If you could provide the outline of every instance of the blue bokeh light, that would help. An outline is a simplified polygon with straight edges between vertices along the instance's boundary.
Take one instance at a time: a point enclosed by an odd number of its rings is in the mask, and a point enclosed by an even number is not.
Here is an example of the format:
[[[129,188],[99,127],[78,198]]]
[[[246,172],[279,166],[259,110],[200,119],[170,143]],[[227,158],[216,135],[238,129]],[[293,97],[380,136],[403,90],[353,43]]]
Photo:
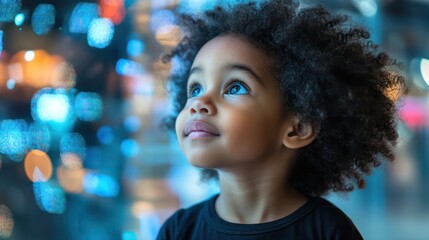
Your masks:
[[[144,52],[145,48],[145,45],[143,41],[142,40],[134,39],[130,39],[128,42],[127,47],[127,51],[128,55],[132,57],[136,57],[140,55]]]
[[[89,25],[91,21],[97,18],[98,18],[98,8],[97,4],[93,3],[78,3],[73,10],[69,21],[69,31],[72,33],[87,33],[88,31]]]
[[[32,108],[34,107],[34,112],[33,118],[36,120],[39,120],[47,122],[50,121],[61,123],[67,121],[71,107],[70,101],[67,95],[59,93],[57,93],[51,89],[43,89],[36,93],[33,97],[34,102],[34,106],[32,100]]]
[[[28,142],[27,130],[28,128],[27,124],[24,120],[20,119],[13,120],[11,119],[5,119],[0,122],[0,153],[3,154],[8,155],[12,160],[17,161],[22,161],[22,158],[28,150],[29,145]]]
[[[140,146],[138,142],[136,140],[132,139],[126,139],[124,140],[123,140],[120,146],[121,151],[123,154],[125,156],[129,158],[137,156],[140,150]]]
[[[97,131],[97,137],[99,141],[103,144],[109,144],[113,142],[114,135],[113,137],[113,131],[111,127],[107,126],[101,126]]]
[[[34,94],[31,103],[31,114],[34,120],[38,122],[43,122],[48,124],[52,128],[57,131],[65,131],[71,128],[75,120],[73,109],[71,104],[72,100],[72,95],[73,89],[67,90],[60,88],[56,89],[50,88],[43,88]]]
[[[82,161],[85,159],[86,155],[86,145],[85,140],[80,133],[68,133],[63,136],[60,141],[60,155],[68,154],[69,153],[73,153],[77,155]]]
[[[377,3],[373,0],[351,0],[352,4],[355,5],[362,14],[363,15],[367,17],[372,17],[376,15],[378,8]]]
[[[123,59],[119,59],[116,64],[116,71],[119,75],[126,76],[136,76],[140,75],[144,73],[144,69],[142,65],[138,63],[131,60]]]
[[[19,0],[0,0],[0,22],[11,22],[15,19],[14,18],[19,11],[21,7],[21,1]]]
[[[122,234],[122,240],[136,240],[138,239],[136,233],[132,231],[124,231]]]
[[[152,31],[156,32],[160,30],[162,28],[166,26],[168,26],[175,25],[176,19],[175,15],[172,11],[168,10],[157,10],[152,13],[150,21],[150,27]]]
[[[88,35],[87,37],[88,45],[92,47],[99,48],[104,48],[108,46],[110,44],[114,34],[114,26],[112,22],[108,19],[104,18],[98,18],[91,21],[88,28]]]
[[[116,196],[119,192],[119,185],[116,179],[108,175],[104,174],[94,173],[89,172],[84,176],[83,183],[83,187],[86,192],[102,197],[112,197]]]
[[[179,3],[177,8],[178,12],[183,13],[192,13],[190,14],[198,13],[203,11],[212,9],[216,6],[217,2],[217,1],[197,0],[181,0]],[[224,1],[224,3],[232,3],[241,1],[243,0],[232,0],[228,1]]]
[[[50,182],[35,182],[33,185],[33,190],[36,202],[40,209],[49,213],[56,214],[61,214],[65,211],[66,205],[66,200],[64,191],[56,183]]]
[[[3,36],[4,34],[2,30],[0,30],[0,56],[1,56],[3,48]]]
[[[10,90],[14,89],[16,85],[16,83],[15,79],[9,79],[6,84],[7,88]]]
[[[35,9],[32,16],[32,25],[34,33],[38,35],[43,35],[49,33],[53,27],[55,23],[55,7],[51,4],[39,4]]]
[[[15,17],[14,22],[16,26],[21,26],[25,20],[25,14],[23,13],[18,13]]]
[[[48,128],[45,124],[37,122],[31,124],[28,132],[29,136],[30,146],[31,149],[38,149],[44,152],[48,152],[50,147],[51,141],[51,136],[50,132]]]
[[[102,115],[102,109],[103,107],[102,100],[99,94],[90,92],[81,92],[76,96],[75,101],[74,110],[77,118],[83,121],[89,121],[87,122],[95,121],[100,119]]]
[[[125,118],[124,122],[124,126],[127,131],[132,132],[136,132],[140,129],[141,123],[140,118],[136,116],[129,116]]]

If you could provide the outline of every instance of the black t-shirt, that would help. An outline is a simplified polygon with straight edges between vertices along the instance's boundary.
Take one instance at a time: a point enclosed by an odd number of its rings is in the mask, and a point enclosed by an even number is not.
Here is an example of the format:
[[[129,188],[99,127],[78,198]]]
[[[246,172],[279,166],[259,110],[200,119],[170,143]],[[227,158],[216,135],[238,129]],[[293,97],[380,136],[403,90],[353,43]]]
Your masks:
[[[165,222],[158,235],[157,240],[236,240],[240,239],[253,240],[270,239],[268,240],[287,239],[311,240],[320,239],[338,240],[341,239],[351,240],[358,239],[363,239],[361,235],[352,222],[341,210],[323,198],[311,198],[301,207],[294,212],[280,219],[270,222],[258,224],[240,224],[227,222],[219,217],[215,210],[215,201],[218,195],[187,209],[182,209],[178,211]]]

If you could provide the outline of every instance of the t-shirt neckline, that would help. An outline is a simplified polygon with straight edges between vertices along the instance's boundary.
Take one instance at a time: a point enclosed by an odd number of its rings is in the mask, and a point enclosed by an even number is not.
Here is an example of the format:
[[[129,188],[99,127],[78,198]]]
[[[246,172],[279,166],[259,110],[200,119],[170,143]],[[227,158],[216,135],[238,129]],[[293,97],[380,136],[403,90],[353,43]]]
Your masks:
[[[275,231],[288,226],[310,213],[316,206],[317,200],[318,198],[313,197],[308,199],[302,206],[290,214],[286,216],[276,220],[264,223],[252,224],[248,224],[232,223],[225,220],[220,217],[217,213],[215,209],[215,202],[219,195],[219,193],[210,199],[204,211],[204,218],[216,231],[227,234],[236,235],[252,235],[265,233]]]

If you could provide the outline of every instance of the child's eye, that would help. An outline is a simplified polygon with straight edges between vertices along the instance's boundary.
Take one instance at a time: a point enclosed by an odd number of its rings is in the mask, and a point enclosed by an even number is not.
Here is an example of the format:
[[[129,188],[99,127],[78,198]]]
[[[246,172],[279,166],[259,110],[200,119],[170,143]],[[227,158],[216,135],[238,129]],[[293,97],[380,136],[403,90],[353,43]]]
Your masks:
[[[236,80],[229,84],[229,85],[226,91],[226,94],[231,95],[240,95],[249,94],[249,91],[245,84],[237,80]]]
[[[188,93],[188,97],[191,98],[199,96],[203,93],[203,90],[200,84],[196,83],[193,83],[189,88]]]

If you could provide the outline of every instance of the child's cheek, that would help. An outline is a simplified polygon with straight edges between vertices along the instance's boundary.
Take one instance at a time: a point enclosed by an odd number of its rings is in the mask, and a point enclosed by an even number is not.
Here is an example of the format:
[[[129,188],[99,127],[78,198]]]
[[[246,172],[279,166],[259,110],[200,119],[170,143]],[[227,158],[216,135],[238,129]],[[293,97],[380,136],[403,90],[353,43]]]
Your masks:
[[[185,119],[184,112],[186,108],[184,108],[178,115],[177,120],[176,118],[175,128],[177,139],[178,137],[179,145],[181,142],[181,140],[183,136],[183,131],[184,123]]]

